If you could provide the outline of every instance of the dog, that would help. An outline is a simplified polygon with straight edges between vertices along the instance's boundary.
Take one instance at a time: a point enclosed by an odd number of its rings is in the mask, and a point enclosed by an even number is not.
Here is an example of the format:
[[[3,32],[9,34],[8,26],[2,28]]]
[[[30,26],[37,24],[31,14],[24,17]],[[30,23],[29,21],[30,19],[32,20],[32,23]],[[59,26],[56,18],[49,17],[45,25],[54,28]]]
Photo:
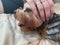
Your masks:
[[[52,15],[54,15],[53,18],[48,21],[44,22],[42,20],[38,21],[36,22],[38,22],[38,26],[31,25],[29,26],[33,26],[29,29],[31,30],[26,29],[27,31],[25,32],[32,31],[37,31],[40,35],[41,37],[46,38],[46,34],[47,36],[47,38],[50,38],[48,37],[54,34],[57,39],[53,38],[52,40],[60,40],[60,38],[57,37],[60,37],[60,36],[56,37],[56,35],[60,34],[60,30],[59,32],[60,28],[59,29],[60,25],[60,15],[55,13]],[[17,9],[19,10],[23,12],[25,12],[23,13],[31,16],[33,15],[33,13],[30,6],[28,5],[30,4],[25,3],[24,8],[20,10],[21,9]],[[16,15],[19,15],[18,11]],[[17,16],[15,16],[19,18],[21,17]],[[51,30],[55,32],[53,32],[49,31]],[[34,24],[33,20],[32,23]],[[55,28],[58,30],[53,29]],[[33,18],[32,17],[32,19],[33,19]],[[18,20],[19,20],[19,19],[18,18]],[[21,26],[21,25],[20,24],[20,26]],[[24,27],[24,26],[23,25],[23,27]],[[57,28],[57,27],[58,27],[59,28]],[[57,31],[57,32],[56,33],[56,31]],[[50,34],[49,35],[49,33],[50,33]]]

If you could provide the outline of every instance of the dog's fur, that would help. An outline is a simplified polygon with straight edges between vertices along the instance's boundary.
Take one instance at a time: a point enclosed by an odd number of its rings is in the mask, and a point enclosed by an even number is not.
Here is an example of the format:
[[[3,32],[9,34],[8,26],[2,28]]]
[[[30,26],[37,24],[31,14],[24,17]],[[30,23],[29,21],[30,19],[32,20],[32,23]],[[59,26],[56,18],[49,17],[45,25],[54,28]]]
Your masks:
[[[34,31],[35,29],[38,28],[38,26],[41,26],[43,22],[42,21],[41,19],[38,21],[35,22],[34,20],[34,17],[33,16],[35,15],[33,13],[30,7],[27,3],[25,4],[23,9],[17,9],[16,16],[15,17],[16,17],[16,19],[18,19],[20,21],[20,24],[23,24],[24,25],[23,21],[24,22],[24,20],[28,14],[32,20],[33,25],[29,25],[29,24],[31,24],[31,22],[29,23],[26,22],[25,25],[27,25],[28,24],[28,26],[31,26],[28,29],[24,30],[25,32],[28,32],[28,31]],[[41,34],[43,36],[45,34],[45,30],[47,29],[48,25],[46,27],[43,27],[44,29],[42,29],[42,31],[39,31]],[[26,26],[25,27],[23,26],[23,28],[21,27],[21,28],[24,29],[26,28]],[[29,22],[29,19],[28,18],[25,21],[28,19]],[[21,23],[21,20],[23,20]],[[24,15],[24,16],[21,16]],[[37,24],[36,23],[37,22]],[[35,26],[35,25],[37,25]],[[31,29],[29,30],[29,29]],[[39,30],[41,30],[39,29]],[[20,12],[20,13],[19,13]],[[35,24],[35,25],[34,25]],[[21,26],[21,25],[20,25]],[[27,30],[27,31],[26,30]]]

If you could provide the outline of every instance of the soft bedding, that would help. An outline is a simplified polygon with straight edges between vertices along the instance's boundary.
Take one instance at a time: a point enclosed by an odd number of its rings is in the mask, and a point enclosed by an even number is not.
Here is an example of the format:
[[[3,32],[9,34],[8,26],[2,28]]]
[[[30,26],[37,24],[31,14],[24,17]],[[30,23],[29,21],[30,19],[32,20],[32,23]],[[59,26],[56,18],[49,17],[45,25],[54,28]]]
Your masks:
[[[19,21],[15,19],[14,14],[0,14],[0,45],[29,45],[29,44],[33,45],[31,42],[39,41],[38,40],[41,41],[39,42],[39,45],[59,45],[58,41],[53,41],[53,39],[51,40],[47,38],[46,39],[42,39],[41,36],[37,32],[34,32],[34,31],[32,32],[25,33],[21,31],[21,28],[18,26]],[[55,32],[58,31],[55,29]],[[49,34],[51,33],[52,34],[51,32]],[[50,26],[51,27],[51,26]],[[60,29],[59,30],[60,30]],[[47,31],[48,32],[48,31]],[[48,34],[48,33],[47,34]],[[50,37],[51,37],[51,36]]]

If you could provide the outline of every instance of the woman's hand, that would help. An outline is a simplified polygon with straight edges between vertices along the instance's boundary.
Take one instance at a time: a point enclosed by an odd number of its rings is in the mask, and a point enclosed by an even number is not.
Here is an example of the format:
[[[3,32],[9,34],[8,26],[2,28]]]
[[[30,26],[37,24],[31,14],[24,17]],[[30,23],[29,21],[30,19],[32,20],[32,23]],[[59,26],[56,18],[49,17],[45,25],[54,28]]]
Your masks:
[[[36,17],[39,18],[44,21],[47,21],[53,17],[54,9],[54,4],[52,0],[27,0],[27,3],[30,5],[33,12]],[[37,11],[37,9],[38,9],[38,10]]]

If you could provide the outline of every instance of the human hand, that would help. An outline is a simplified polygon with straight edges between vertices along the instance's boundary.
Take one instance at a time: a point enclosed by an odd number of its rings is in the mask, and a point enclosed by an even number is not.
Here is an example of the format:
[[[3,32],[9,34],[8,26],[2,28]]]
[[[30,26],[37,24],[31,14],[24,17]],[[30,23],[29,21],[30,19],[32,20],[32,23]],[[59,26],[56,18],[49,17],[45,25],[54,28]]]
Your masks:
[[[36,17],[41,19],[43,21],[47,21],[53,17],[54,9],[54,4],[52,0],[27,0],[27,3],[30,5],[33,12]],[[38,10],[37,11],[37,9],[38,9]]]

